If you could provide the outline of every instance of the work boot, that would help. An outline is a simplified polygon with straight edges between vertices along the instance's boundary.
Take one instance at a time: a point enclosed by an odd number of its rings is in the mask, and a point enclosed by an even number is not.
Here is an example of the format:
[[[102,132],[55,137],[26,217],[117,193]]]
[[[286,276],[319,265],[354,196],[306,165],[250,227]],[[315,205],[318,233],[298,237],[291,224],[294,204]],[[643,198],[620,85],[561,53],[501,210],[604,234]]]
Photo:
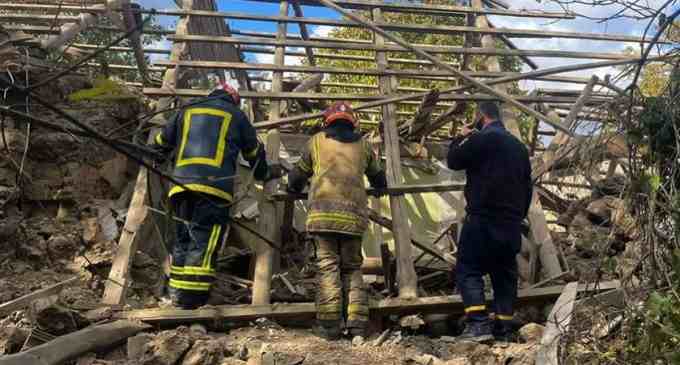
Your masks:
[[[487,319],[485,320],[468,320],[466,324],[465,328],[462,334],[455,339],[458,341],[466,341],[480,343],[486,343],[491,342],[495,339],[492,334],[492,325],[491,320]]]
[[[319,320],[314,332],[317,336],[322,338],[328,341],[334,341],[340,339],[341,335],[341,330],[340,321]]]
[[[355,338],[353,337],[360,336],[366,338],[367,332],[367,322],[363,321],[350,320],[346,322],[346,327],[350,338]]]
[[[512,323],[509,321],[498,320],[494,320],[492,331],[493,336],[495,341],[504,342],[517,342],[517,337],[514,333],[512,327]]]

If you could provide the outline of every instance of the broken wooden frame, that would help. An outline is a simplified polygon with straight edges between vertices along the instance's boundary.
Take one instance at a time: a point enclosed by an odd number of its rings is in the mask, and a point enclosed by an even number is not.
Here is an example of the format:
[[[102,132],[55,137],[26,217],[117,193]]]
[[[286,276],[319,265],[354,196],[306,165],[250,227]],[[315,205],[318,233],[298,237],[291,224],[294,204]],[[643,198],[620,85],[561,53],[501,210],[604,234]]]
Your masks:
[[[635,63],[640,60],[628,56],[602,53],[570,52],[546,50],[520,50],[512,46],[512,37],[533,37],[542,38],[548,36],[638,43],[640,38],[602,34],[583,34],[495,28],[491,24],[460,27],[388,23],[375,16],[383,12],[405,12],[428,15],[449,16],[464,16],[482,18],[488,15],[554,18],[572,18],[572,14],[531,12],[494,6],[481,7],[481,1],[470,7],[352,0],[327,1],[323,0],[293,0],[294,17],[288,14],[288,7],[275,16],[266,16],[202,9],[192,6],[194,2],[208,2],[212,0],[193,0],[185,9],[161,11],[157,14],[177,16],[184,20],[191,18],[214,19],[243,19],[278,23],[278,33],[267,33],[235,30],[222,36],[195,34],[190,29],[179,27],[170,39],[174,41],[173,53],[180,45],[183,53],[191,53],[192,61],[187,61],[175,53],[168,62],[163,61],[156,63],[167,67],[166,76],[170,74],[177,78],[180,69],[232,70],[237,72],[244,98],[248,100],[266,99],[272,102],[270,120],[256,119],[258,128],[269,129],[320,117],[320,112],[290,117],[281,117],[274,106],[282,99],[350,99],[370,102],[356,106],[357,110],[382,107],[372,113],[382,113],[390,130],[397,121],[396,103],[409,102],[416,104],[429,90],[408,94],[399,92],[420,91],[394,87],[394,80],[410,78],[452,82],[455,86],[441,91],[436,108],[450,108],[446,103],[452,101],[504,100],[537,118],[559,124],[560,115],[547,116],[528,108],[526,104],[539,103],[573,105],[585,100],[572,95],[517,97],[493,90],[491,86],[526,79],[550,79],[563,82],[588,83],[587,79],[560,75],[567,72],[585,69]],[[378,77],[380,82],[364,87],[381,91],[381,96],[336,94],[318,92],[286,93],[276,90],[283,72],[304,72],[316,74],[336,73],[343,74],[370,74]],[[498,56],[543,57],[606,59],[610,61],[564,66],[518,74],[510,74],[499,70],[460,72],[455,68],[455,63],[443,62],[432,54],[458,54],[472,56],[484,56],[494,59]],[[448,33],[455,31],[470,35],[483,35],[487,41],[499,37],[510,49],[495,49],[495,44],[479,47],[451,47],[405,44],[384,30],[404,32],[431,33]],[[310,36],[306,25],[347,26],[367,28],[375,34],[373,42]],[[34,4],[3,4],[3,9],[38,11],[66,11],[88,15],[120,10],[89,7],[76,7]],[[352,20],[348,22],[332,19],[304,18],[300,6],[331,6]],[[248,71],[274,70],[272,92],[248,91],[246,86],[250,83]],[[162,88],[146,88],[147,95],[172,97],[183,96],[190,97],[204,95],[205,91],[182,89],[175,82],[163,84]],[[339,59],[361,62],[375,62],[375,69],[343,69],[314,65],[319,58]],[[239,50],[231,53],[237,57],[219,61],[206,59],[199,51],[206,42]],[[275,65],[261,65],[240,62],[244,53],[270,53],[276,56]],[[388,143],[389,169],[399,170],[400,140],[392,138]],[[375,55],[353,56],[320,52],[319,49],[351,49],[372,50]],[[305,57],[311,66],[289,66],[285,64],[285,56]],[[418,60],[387,57],[387,52],[415,53],[426,59]],[[360,9],[372,11],[373,21],[358,18],[345,9]],[[300,35],[290,35],[284,30],[288,23],[300,24]],[[597,106],[612,99],[605,96],[592,96],[587,101]],[[110,52],[139,52],[135,47],[117,47]],[[418,70],[392,68],[396,64],[420,66]],[[45,32],[38,26],[24,27],[27,32]],[[475,88],[481,89],[485,94],[462,94]],[[81,49],[98,49],[97,45],[74,45]],[[146,53],[167,54],[166,50],[148,49]],[[393,175],[392,188],[399,187],[398,176]],[[425,65],[435,65],[443,71],[421,68]],[[304,47],[304,52],[294,51],[286,47]],[[282,3],[277,0],[251,0],[258,2]],[[458,78],[466,80],[468,84],[457,86]],[[75,17],[65,17],[63,23],[74,21]],[[153,33],[167,34],[172,33],[162,29]],[[408,260],[401,254],[402,267]],[[156,72],[164,68],[150,68],[146,70]],[[322,85],[320,89],[342,85]],[[542,209],[536,209],[533,213],[542,215]],[[434,130],[429,130],[422,137],[426,138]],[[139,226],[129,227],[133,233]],[[547,225],[540,230],[547,234]],[[15,20],[20,22],[21,17],[14,16]],[[129,264],[129,255],[123,265]],[[123,29],[107,29],[118,32]]]

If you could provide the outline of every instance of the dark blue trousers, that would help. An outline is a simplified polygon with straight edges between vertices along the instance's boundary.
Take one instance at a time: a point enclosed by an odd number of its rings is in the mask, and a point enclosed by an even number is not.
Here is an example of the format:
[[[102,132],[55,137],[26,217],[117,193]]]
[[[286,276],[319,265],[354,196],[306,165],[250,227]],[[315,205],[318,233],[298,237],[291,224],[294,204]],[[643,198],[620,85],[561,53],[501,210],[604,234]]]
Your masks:
[[[521,227],[519,222],[510,222],[494,220],[476,215],[468,215],[465,220],[458,245],[456,273],[456,281],[463,299],[466,314],[469,320],[484,321],[488,319],[488,312],[496,312],[496,318],[502,320],[512,320],[513,306],[517,296],[517,287],[518,273],[516,255],[521,249]],[[484,284],[483,277],[486,273],[490,275],[494,296],[494,300],[491,308],[487,308],[484,293]]]
[[[189,309],[199,307],[207,303],[211,285],[215,278],[215,264],[221,245],[229,215],[228,202],[219,198],[212,198],[203,194],[199,195],[183,192],[173,196],[172,200],[175,216],[181,220],[176,221],[177,235],[173,250],[170,284],[177,305]]]

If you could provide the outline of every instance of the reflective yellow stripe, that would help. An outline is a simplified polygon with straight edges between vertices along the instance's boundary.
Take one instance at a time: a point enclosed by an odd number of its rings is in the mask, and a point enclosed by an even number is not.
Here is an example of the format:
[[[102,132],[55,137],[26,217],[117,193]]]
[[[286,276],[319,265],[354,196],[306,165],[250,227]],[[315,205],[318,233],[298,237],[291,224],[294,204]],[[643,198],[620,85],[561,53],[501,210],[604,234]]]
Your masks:
[[[497,313],[496,318],[503,321],[508,321],[513,320],[514,316],[512,315],[502,315],[498,314]]]
[[[207,269],[202,267],[198,267],[188,266],[189,267],[184,267],[184,271],[180,274],[188,275],[207,276],[215,276],[216,271],[213,269]]]
[[[231,194],[216,188],[209,186],[201,184],[187,184],[182,186],[187,187],[190,191],[194,191],[201,192],[219,197],[225,200],[230,201],[233,199]],[[170,191],[168,195],[170,197],[177,193],[185,191],[184,187],[180,186],[174,186]]]
[[[317,134],[314,138],[313,149],[314,157],[314,161],[312,161],[313,166],[314,170],[314,174],[318,176],[320,171],[320,155],[319,149],[320,151],[319,144],[319,135]]]
[[[155,138],[155,142],[159,145],[164,145],[165,143],[162,136],[162,132],[161,132],[157,134]]]
[[[481,311],[485,311],[486,310],[486,306],[484,305],[478,305],[476,306],[472,306],[465,308],[465,313]]]
[[[369,315],[369,307],[366,305],[362,304],[358,304],[354,303],[356,304],[349,304],[348,307],[348,314],[352,314]]]
[[[184,274],[185,267],[175,266],[171,266],[170,274]]]
[[[311,169],[304,160],[304,158],[302,159],[300,159],[298,163],[298,167],[302,170],[307,173],[311,172]]]
[[[187,281],[172,279],[170,279],[169,283],[171,287],[179,289],[198,291],[209,291],[211,284],[209,283],[204,283]]]
[[[204,256],[203,263],[202,267],[206,270],[210,270],[210,260],[215,249],[217,245],[217,243],[221,230],[221,225],[214,225],[212,231],[206,252]]]
[[[223,163],[225,154],[226,138],[227,134],[232,118],[231,114],[221,110],[212,108],[191,108],[185,111],[181,142],[179,151],[177,155],[177,167],[194,164],[202,164],[217,167],[221,167]],[[223,117],[217,142],[216,154],[213,158],[199,157],[184,158],[184,152],[189,136],[190,129],[193,115],[202,115]]]
[[[360,222],[360,219],[357,217],[352,215],[339,213],[313,213],[308,215],[307,222],[311,222],[328,220],[355,224]]]
[[[342,312],[342,305],[338,303],[339,304],[323,304],[317,305],[317,311],[320,312],[325,313],[329,313]]]
[[[260,147],[260,144],[259,141],[255,148],[251,151],[244,153],[244,157],[248,159],[252,159],[256,157]]]

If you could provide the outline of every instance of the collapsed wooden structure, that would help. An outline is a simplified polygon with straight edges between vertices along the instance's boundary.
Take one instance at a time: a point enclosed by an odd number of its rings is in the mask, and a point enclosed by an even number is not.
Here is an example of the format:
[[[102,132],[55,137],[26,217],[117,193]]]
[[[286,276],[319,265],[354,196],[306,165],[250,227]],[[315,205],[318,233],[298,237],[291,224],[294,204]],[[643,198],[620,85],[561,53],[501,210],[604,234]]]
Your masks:
[[[159,110],[173,104],[180,98],[206,95],[209,90],[196,88],[189,80],[205,78],[206,72],[230,72],[238,83],[256,127],[266,133],[267,157],[275,162],[283,149],[292,156],[309,137],[293,126],[320,117],[320,112],[289,115],[284,102],[352,100],[362,115],[379,115],[383,129],[382,140],[388,175],[390,219],[372,213],[371,220],[393,232],[399,296],[394,312],[418,302],[418,280],[414,266],[413,246],[451,265],[456,264],[451,253],[412,238],[404,194],[438,194],[456,210],[459,222],[464,216],[464,202],[459,194],[461,183],[405,185],[402,170],[403,160],[443,160],[447,147],[440,130],[465,114],[466,103],[483,100],[502,100],[504,121],[511,132],[519,137],[518,112],[526,113],[536,121],[531,137],[535,178],[539,181],[588,140],[573,137],[579,120],[602,122],[601,110],[622,92],[607,79],[576,77],[564,74],[573,71],[637,63],[637,58],[617,53],[517,49],[511,38],[563,38],[615,42],[646,42],[634,36],[497,28],[490,23],[488,16],[572,19],[573,14],[513,10],[502,1],[473,0],[469,6],[434,4],[430,2],[398,3],[374,0],[250,0],[254,4],[279,3],[279,16],[218,11],[215,0],[182,0],[178,9],[156,10],[135,7],[129,0],[100,1],[66,1],[55,6],[34,1],[0,4],[3,29],[30,35],[47,34],[46,38],[27,39],[48,50],[73,48],[87,53],[104,47],[96,44],[68,44],[79,32],[92,28],[121,33],[130,32],[131,47],[111,47],[106,52],[134,52],[145,95],[159,98]],[[149,206],[160,180],[141,167],[102,303],[113,305],[123,304],[130,281],[129,266],[139,244],[153,235]],[[529,284],[547,283],[569,270],[552,241],[543,205],[555,203],[547,189],[537,188],[529,213],[530,233],[524,242],[529,258],[517,257],[527,269]],[[266,184],[260,205],[259,231],[270,242],[282,244],[282,225],[290,225],[292,204],[284,203],[292,198],[280,193],[278,180]],[[257,257],[251,301],[260,308],[270,308],[258,315],[271,315],[270,288],[278,254],[271,245],[262,240],[254,244]],[[540,90],[527,95],[510,95],[510,83],[529,79],[584,85],[581,92]],[[465,26],[407,24],[388,21],[387,13],[404,13],[465,19]],[[308,26],[355,27],[371,32],[371,40],[347,39],[314,36]],[[401,36],[410,33],[430,33],[464,37],[464,47],[408,43]],[[138,29],[140,16],[151,14],[178,17],[176,30]],[[227,19],[276,23],[277,33],[269,33],[230,29]],[[327,74],[368,75],[377,77],[378,83],[362,85],[323,81]],[[592,60],[587,63],[540,69],[529,57],[546,57]],[[160,34],[174,43],[170,50],[143,47],[140,39],[146,33]],[[342,18],[305,18],[302,6],[333,8]],[[533,70],[521,73],[501,69],[500,57],[518,57]],[[449,85],[438,91],[402,86],[399,80],[424,80]],[[370,68],[321,66],[319,60],[338,60],[375,65]],[[312,75],[311,79],[298,76],[296,87],[284,92],[285,76],[291,74]],[[269,54],[274,56],[272,64],[248,62],[248,55]],[[541,154],[538,136],[554,136],[549,147]],[[151,54],[168,56],[167,60],[157,60],[149,67],[144,57]],[[97,17],[109,17],[115,27],[97,27]],[[366,50],[370,56],[341,53],[337,50]],[[337,89],[369,90],[365,93],[333,93]],[[304,58],[304,65],[289,65],[287,58]],[[136,69],[128,65],[107,65],[112,70]],[[601,158],[615,161],[620,155],[604,152]],[[289,24],[298,24],[299,35],[290,35]],[[151,122],[158,128],[165,122],[161,114]],[[478,69],[472,69],[474,57],[483,57]],[[457,55],[457,62],[443,61],[442,56]],[[390,266],[389,255],[376,262]],[[271,85],[265,91],[255,87],[255,83]],[[402,110],[403,105],[418,109],[413,113]],[[266,117],[261,111],[268,101]],[[271,77],[262,76],[262,71],[271,72]],[[594,92],[596,85],[606,91]],[[364,124],[376,128],[369,120]]]

